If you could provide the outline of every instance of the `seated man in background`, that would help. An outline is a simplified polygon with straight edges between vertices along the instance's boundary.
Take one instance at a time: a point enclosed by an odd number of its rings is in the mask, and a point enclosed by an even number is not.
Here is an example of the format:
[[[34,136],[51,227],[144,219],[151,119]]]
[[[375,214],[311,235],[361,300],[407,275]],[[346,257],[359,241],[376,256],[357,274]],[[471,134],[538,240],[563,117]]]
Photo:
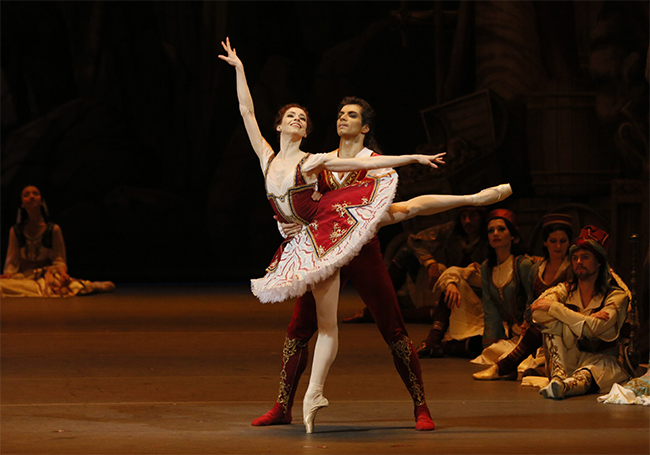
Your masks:
[[[432,291],[443,271],[449,267],[455,266],[464,268],[475,262],[480,264],[485,258],[487,253],[487,239],[485,235],[485,210],[480,207],[468,206],[459,209],[458,215],[454,221],[434,226],[418,233],[410,235],[408,239],[408,246],[401,248],[395,255],[388,266],[389,275],[396,292],[401,289],[409,276],[415,284],[420,268],[424,267],[428,274],[428,290]],[[435,307],[429,306],[419,308],[400,300],[400,309],[406,322],[431,322],[431,316]],[[366,307],[350,317],[342,320],[347,323],[366,322],[372,322],[372,317]]]
[[[618,339],[620,330],[626,318],[630,294],[625,285],[610,269],[607,262],[608,234],[595,226],[585,226],[569,250],[575,278],[571,282],[563,283],[547,290],[531,306],[533,321],[540,325],[546,350],[547,367],[550,383],[539,391],[546,398],[559,399],[598,391],[607,392],[613,384],[626,380],[629,376],[618,362]]]

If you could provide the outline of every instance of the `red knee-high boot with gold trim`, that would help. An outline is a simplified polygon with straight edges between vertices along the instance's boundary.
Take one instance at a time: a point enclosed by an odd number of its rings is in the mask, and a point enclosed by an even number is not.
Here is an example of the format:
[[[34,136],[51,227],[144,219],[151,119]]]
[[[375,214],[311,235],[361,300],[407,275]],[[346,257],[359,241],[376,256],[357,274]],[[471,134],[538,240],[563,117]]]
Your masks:
[[[417,355],[412,342],[409,337],[404,336],[397,341],[389,343],[390,348],[393,356],[394,362],[399,374],[410,393],[414,403],[414,411],[416,423],[416,430],[421,431],[429,431],[435,429],[435,425],[432,419],[426,402],[419,359]]]
[[[262,426],[289,424],[293,421],[291,412],[296,391],[300,378],[307,366],[309,354],[307,342],[296,339],[286,338],[283,349],[278,398],[273,408],[260,417],[252,421],[252,426]]]

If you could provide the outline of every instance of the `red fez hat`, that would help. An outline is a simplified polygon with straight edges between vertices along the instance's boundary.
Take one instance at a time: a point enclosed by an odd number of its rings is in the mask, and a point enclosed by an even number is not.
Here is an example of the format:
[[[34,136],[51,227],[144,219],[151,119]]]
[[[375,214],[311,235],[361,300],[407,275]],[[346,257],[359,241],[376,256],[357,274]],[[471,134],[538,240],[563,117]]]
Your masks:
[[[496,218],[501,218],[507,220],[518,230],[518,227],[514,213],[509,210],[505,209],[495,209],[488,214],[487,221],[488,222]]]
[[[572,227],[572,217],[569,215],[558,213],[552,213],[545,215],[542,219],[542,228],[552,224],[564,224]]]
[[[578,237],[574,242],[570,250],[570,254],[579,249],[585,249],[589,250],[601,258],[601,262],[607,262],[609,243],[609,234],[603,230],[592,225],[588,225],[581,229],[581,231]]]

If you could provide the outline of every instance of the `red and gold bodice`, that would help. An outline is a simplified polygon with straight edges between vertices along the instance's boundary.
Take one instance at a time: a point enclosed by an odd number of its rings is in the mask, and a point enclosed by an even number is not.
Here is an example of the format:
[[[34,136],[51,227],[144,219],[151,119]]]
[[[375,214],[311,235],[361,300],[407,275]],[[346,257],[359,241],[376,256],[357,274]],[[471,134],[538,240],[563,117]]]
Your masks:
[[[267,183],[267,196],[276,214],[281,221],[297,222],[306,225],[299,233],[285,240],[276,252],[263,278],[252,280],[252,291],[262,302],[281,301],[287,298],[301,295],[312,285],[326,278],[354,258],[365,244],[375,236],[383,216],[390,206],[394,197],[397,184],[397,175],[391,168],[372,172],[354,172],[336,175],[330,172],[321,172],[317,177],[313,171],[327,159],[327,154],[306,155],[289,174],[269,175],[282,182],[267,178],[271,160],[265,169],[265,179]],[[317,185],[323,195],[318,202],[312,199]]]
[[[293,177],[293,183],[283,194],[279,195],[273,193],[269,190],[269,186],[267,178],[269,169],[273,158],[270,159],[265,171],[265,180],[267,197],[275,213],[281,222],[288,223],[297,223],[305,225],[309,224],[313,218],[318,208],[318,203],[312,197],[316,187],[316,183],[308,183],[303,175],[302,168],[303,163],[311,156],[306,154],[296,167]]]

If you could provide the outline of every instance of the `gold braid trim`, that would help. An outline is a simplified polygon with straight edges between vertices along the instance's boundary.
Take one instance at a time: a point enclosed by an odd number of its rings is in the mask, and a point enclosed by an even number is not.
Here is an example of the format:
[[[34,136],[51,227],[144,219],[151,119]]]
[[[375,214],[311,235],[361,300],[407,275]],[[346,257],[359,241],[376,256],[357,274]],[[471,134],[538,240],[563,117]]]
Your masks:
[[[523,345],[523,343],[518,343],[515,347],[508,355],[508,357],[510,357],[518,359],[524,354],[527,347],[527,346]],[[523,337],[519,339],[521,340]]]
[[[434,321],[433,326],[433,330],[442,331],[445,329],[446,323],[443,321]]]
[[[633,391],[637,396],[646,395],[650,395],[650,385],[643,380],[639,378],[632,378],[624,387]]]
[[[567,377],[567,374],[561,362],[559,351],[558,347],[554,344],[555,336],[551,334],[543,333],[545,339],[549,354],[550,374],[551,377],[559,376],[561,380]]]
[[[593,378],[590,372],[586,369],[582,369],[574,373],[573,376],[565,380],[564,379],[565,389],[565,396],[571,396],[575,394],[569,394],[569,391],[580,387],[584,388],[583,394],[588,390],[592,383]]]
[[[409,380],[411,384],[409,391],[416,406],[418,406],[426,404],[424,390],[416,375],[413,372],[410,367],[410,358],[413,351],[412,341],[407,336],[397,341],[389,344],[391,351],[398,357],[399,357],[407,368],[409,373]]]
[[[289,411],[289,402],[292,384],[287,383],[287,379],[286,366],[292,356],[296,355],[299,348],[301,349],[308,345],[307,343],[298,339],[289,339],[287,336],[284,343],[282,357],[282,368],[280,374],[280,379],[279,392],[277,400],[278,403],[282,404],[284,411],[286,417]]]

